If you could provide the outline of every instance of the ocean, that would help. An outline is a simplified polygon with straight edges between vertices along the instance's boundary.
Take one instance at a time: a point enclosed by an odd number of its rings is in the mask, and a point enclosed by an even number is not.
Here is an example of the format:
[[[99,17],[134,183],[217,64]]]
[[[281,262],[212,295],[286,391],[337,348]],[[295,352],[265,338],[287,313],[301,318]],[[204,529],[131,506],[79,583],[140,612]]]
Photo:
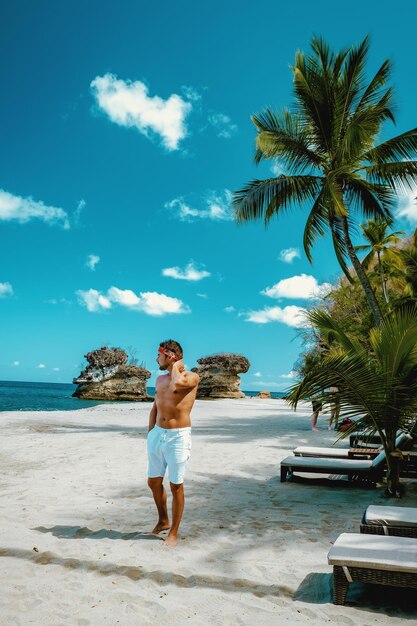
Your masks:
[[[67,383],[48,383],[5,381],[0,381],[0,412],[5,411],[52,411],[75,410],[95,406],[103,402],[81,400],[72,396],[76,388],[76,385]],[[260,393],[257,391],[244,391],[245,395],[253,397]],[[271,392],[271,398],[280,398],[284,395],[279,392]],[[155,392],[155,387],[148,387],[148,393],[153,396]]]

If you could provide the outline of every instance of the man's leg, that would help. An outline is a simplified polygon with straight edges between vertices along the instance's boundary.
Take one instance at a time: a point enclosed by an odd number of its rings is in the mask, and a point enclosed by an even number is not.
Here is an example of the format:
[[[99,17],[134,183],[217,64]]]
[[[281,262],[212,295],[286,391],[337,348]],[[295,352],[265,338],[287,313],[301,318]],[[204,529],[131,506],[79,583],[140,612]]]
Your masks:
[[[170,531],[164,545],[171,546],[176,546],[178,541],[178,532],[184,509],[184,494],[183,483],[179,484],[170,483],[171,490],[172,494],[172,523]]]
[[[157,534],[164,530],[170,529],[170,524],[167,509],[167,499],[166,492],[163,485],[163,477],[153,477],[148,479],[148,484],[152,492],[153,496],[158,512],[158,522],[152,532],[153,534]]]

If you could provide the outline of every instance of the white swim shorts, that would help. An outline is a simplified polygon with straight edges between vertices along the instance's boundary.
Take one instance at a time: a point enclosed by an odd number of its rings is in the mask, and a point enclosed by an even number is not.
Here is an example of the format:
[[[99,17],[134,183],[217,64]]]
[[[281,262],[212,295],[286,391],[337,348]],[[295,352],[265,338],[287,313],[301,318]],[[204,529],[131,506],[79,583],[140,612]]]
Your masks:
[[[164,477],[167,466],[169,473],[169,481],[174,484],[179,484],[183,483],[186,466],[190,456],[191,450],[191,427],[172,429],[165,429],[155,425],[153,429],[149,432],[147,438],[148,460],[148,477]]]

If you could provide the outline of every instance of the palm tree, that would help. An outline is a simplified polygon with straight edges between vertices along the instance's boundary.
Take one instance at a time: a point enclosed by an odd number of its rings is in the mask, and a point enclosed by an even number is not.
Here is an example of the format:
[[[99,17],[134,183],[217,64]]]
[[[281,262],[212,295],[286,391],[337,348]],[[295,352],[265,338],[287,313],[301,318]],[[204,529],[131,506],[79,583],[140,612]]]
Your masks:
[[[398,454],[394,451],[398,429],[409,430],[411,421],[417,419],[417,307],[411,306],[386,314],[380,327],[371,329],[369,340],[370,349],[365,348],[357,339],[351,339],[327,313],[318,310],[310,312],[309,317],[312,324],[322,337],[332,338],[331,349],[309,369],[301,382],[295,384],[286,394],[287,400],[295,408],[300,400],[316,396],[323,397],[323,389],[332,386],[339,387],[338,397],[343,416],[356,418],[355,426],[379,434],[386,454],[387,464],[387,497],[400,494]],[[349,433],[341,432],[342,438]]]
[[[394,260],[394,264],[397,268],[392,273],[391,280],[392,284],[400,294],[396,299],[395,306],[402,306],[406,303],[411,302],[417,303],[417,228],[413,235],[410,244],[401,249],[397,250]]]
[[[352,277],[346,265],[348,256],[364,290],[377,326],[382,322],[380,307],[364,270],[355,252],[351,239],[352,212],[359,210],[366,218],[391,220],[391,210],[396,200],[396,188],[406,186],[411,187],[417,179],[417,127],[382,143],[376,144],[384,122],[388,120],[395,121],[391,106],[393,89],[386,87],[390,74],[390,63],[387,59],[368,83],[364,77],[368,48],[368,37],[360,45],[334,54],[322,39],[312,38],[312,55],[297,52],[293,71],[295,106],[277,113],[268,108],[251,116],[257,130],[255,162],[259,163],[262,159],[277,159],[285,165],[287,174],[264,180],[254,180],[234,194],[233,205],[237,223],[263,218],[266,227],[273,216],[277,216],[293,204],[308,205],[309,211],[304,232],[304,247],[308,260],[312,262],[311,249],[317,238],[330,231],[338,261],[351,283]]]
[[[364,238],[369,242],[365,245],[355,246],[355,251],[369,251],[362,261],[362,267],[367,271],[370,267],[376,256],[379,275],[383,294],[386,302],[388,303],[389,299],[386,287],[387,280],[385,274],[382,262],[382,255],[388,251],[390,245],[400,242],[400,235],[405,235],[405,231],[398,231],[387,234],[387,230],[390,225],[386,220],[377,219],[375,220],[368,220],[367,224],[360,224]]]

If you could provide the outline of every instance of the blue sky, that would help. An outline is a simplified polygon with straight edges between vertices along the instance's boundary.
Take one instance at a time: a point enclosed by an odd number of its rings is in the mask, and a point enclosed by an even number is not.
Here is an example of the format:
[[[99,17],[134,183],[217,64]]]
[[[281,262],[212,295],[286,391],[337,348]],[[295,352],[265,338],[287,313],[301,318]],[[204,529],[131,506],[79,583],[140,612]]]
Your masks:
[[[359,42],[368,32],[371,36],[370,71],[375,71],[387,56],[393,60],[398,125],[385,128],[387,137],[416,126],[415,33],[416,10],[412,2],[352,2],[341,12],[333,2],[297,3],[236,1],[201,3],[188,0],[144,2],[79,0],[23,2],[19,0],[2,4],[0,48],[2,92],[0,100],[1,137],[0,164],[0,305],[1,327],[0,379],[68,382],[77,374],[86,352],[105,343],[126,348],[133,345],[139,360],[155,373],[156,345],[166,338],[177,338],[184,346],[186,364],[191,367],[199,357],[218,352],[239,352],[253,363],[243,382],[243,389],[284,388],[301,346],[294,327],[296,308],[310,305],[309,293],[325,283],[335,281],[339,272],[330,244],[324,240],[316,246],[312,267],[302,251],[303,212],[300,208],[272,223],[266,232],[261,223],[239,226],[232,221],[229,206],[230,193],[255,177],[271,176],[272,163],[253,165],[255,131],[249,116],[268,105],[278,108],[291,104],[291,64],[297,49],[306,50],[313,34],[323,35],[335,49]],[[417,226],[417,209],[408,197],[400,200],[396,227],[410,232]]]

